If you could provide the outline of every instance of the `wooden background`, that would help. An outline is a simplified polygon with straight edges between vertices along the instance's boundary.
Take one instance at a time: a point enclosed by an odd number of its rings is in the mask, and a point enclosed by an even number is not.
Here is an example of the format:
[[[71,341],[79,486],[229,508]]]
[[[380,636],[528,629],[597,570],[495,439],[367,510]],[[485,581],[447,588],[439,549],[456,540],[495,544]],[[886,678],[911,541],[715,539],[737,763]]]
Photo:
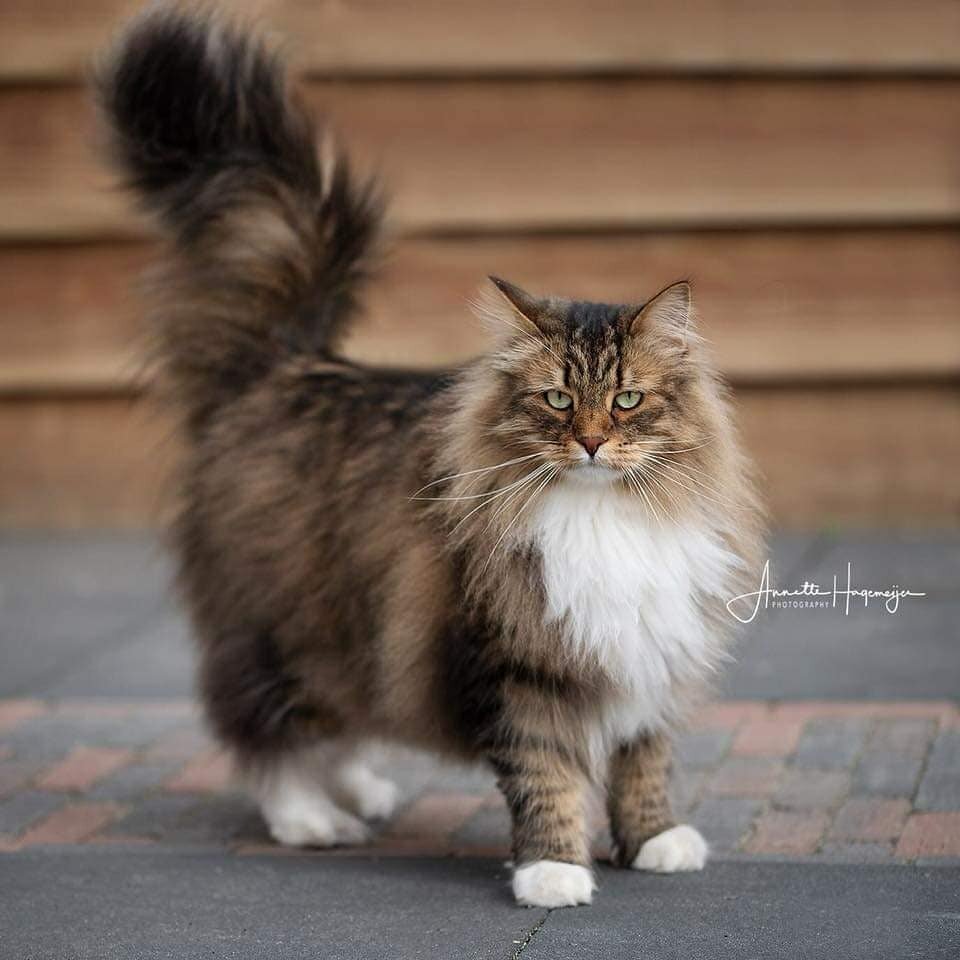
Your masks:
[[[761,464],[777,522],[798,527],[832,524],[937,525],[960,523],[960,147],[960,4],[954,0],[689,0],[537,0],[406,0],[245,0],[223,5],[266,18],[308,77],[310,101],[327,113],[364,168],[381,170],[394,197],[395,252],[351,346],[356,355],[380,361],[426,364],[454,361],[482,348],[483,334],[464,306],[488,272],[499,273],[535,291],[610,299],[638,299],[681,275],[693,277],[704,330],[736,389],[746,441]],[[135,275],[150,256],[150,239],[97,160],[95,127],[83,79],[90,60],[133,4],[123,0],[0,0],[0,525],[59,527],[140,526],[156,523],[163,511],[163,477],[173,454],[165,422],[138,400]]]

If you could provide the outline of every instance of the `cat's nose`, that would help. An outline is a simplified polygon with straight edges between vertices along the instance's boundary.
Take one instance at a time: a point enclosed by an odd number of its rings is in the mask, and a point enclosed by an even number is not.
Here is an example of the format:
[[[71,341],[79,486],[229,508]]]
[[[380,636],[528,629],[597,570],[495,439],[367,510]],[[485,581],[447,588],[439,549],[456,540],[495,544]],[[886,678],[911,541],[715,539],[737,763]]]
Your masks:
[[[578,436],[577,439],[587,452],[592,459],[595,456],[596,452],[602,444],[606,442],[607,438],[599,435],[593,435],[591,436]]]

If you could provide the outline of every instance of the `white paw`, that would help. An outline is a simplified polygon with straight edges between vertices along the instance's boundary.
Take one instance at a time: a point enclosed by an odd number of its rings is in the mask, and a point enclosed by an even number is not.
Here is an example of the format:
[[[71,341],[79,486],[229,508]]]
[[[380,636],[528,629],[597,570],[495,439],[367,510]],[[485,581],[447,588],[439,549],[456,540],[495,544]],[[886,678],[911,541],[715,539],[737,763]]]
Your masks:
[[[651,838],[644,843],[632,865],[634,869],[665,873],[702,870],[708,854],[708,844],[696,829],[688,825],[678,825]]]
[[[296,793],[283,796],[277,801],[263,804],[262,811],[272,837],[283,845],[299,847],[322,847],[363,844],[369,840],[369,830],[362,821],[338,808],[324,794],[310,795]]]
[[[517,902],[522,905],[554,908],[590,903],[595,885],[591,871],[584,866],[542,859],[515,869],[512,886]]]
[[[393,782],[376,774],[364,765],[353,764],[341,770],[338,776],[338,792],[342,794],[346,803],[362,818],[375,820],[389,818],[395,810],[400,792]]]

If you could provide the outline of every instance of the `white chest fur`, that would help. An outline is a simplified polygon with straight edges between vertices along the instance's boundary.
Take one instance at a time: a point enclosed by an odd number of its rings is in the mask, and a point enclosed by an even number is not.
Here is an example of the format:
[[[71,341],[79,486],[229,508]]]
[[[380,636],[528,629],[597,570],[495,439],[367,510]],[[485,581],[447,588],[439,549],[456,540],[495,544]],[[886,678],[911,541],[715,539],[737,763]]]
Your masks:
[[[547,603],[547,621],[562,621],[569,655],[598,664],[622,691],[617,703],[610,704],[603,718],[604,735],[622,739],[644,729],[655,729],[663,724],[673,705],[675,685],[702,677],[716,659],[718,639],[711,634],[703,615],[703,605],[724,596],[730,572],[739,562],[712,530],[691,526],[685,527],[649,516],[642,502],[608,483],[572,478],[546,492],[530,521],[527,532],[541,552]]]

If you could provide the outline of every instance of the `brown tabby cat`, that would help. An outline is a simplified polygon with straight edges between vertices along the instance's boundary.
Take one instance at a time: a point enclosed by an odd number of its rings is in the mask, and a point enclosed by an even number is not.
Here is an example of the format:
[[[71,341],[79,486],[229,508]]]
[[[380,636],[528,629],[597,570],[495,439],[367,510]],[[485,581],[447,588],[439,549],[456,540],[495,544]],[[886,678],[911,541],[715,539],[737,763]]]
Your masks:
[[[674,824],[666,796],[670,732],[724,652],[728,617],[722,608],[758,555],[759,514],[747,464],[737,444],[724,390],[692,326],[689,284],[674,283],[644,304],[614,305],[534,297],[496,278],[497,302],[481,309],[499,333],[491,352],[449,373],[416,373],[359,366],[337,353],[379,228],[380,212],[369,187],[355,185],[342,158],[319,158],[312,126],[275,59],[241,30],[169,10],[144,15],[127,31],[101,77],[101,96],[120,166],[170,236],[169,260],[157,282],[156,332],[162,373],[181,418],[186,450],[175,539],[184,591],[201,649],[201,687],[210,723],[237,760],[277,841],[297,845],[359,843],[368,835],[362,819],[389,815],[396,790],[359,761],[358,746],[372,738],[391,738],[491,764],[513,815],[514,892],[519,903],[550,907],[589,903],[594,886],[582,801],[589,783],[605,784],[618,864],[657,872],[700,869],[708,848],[694,828]]]

